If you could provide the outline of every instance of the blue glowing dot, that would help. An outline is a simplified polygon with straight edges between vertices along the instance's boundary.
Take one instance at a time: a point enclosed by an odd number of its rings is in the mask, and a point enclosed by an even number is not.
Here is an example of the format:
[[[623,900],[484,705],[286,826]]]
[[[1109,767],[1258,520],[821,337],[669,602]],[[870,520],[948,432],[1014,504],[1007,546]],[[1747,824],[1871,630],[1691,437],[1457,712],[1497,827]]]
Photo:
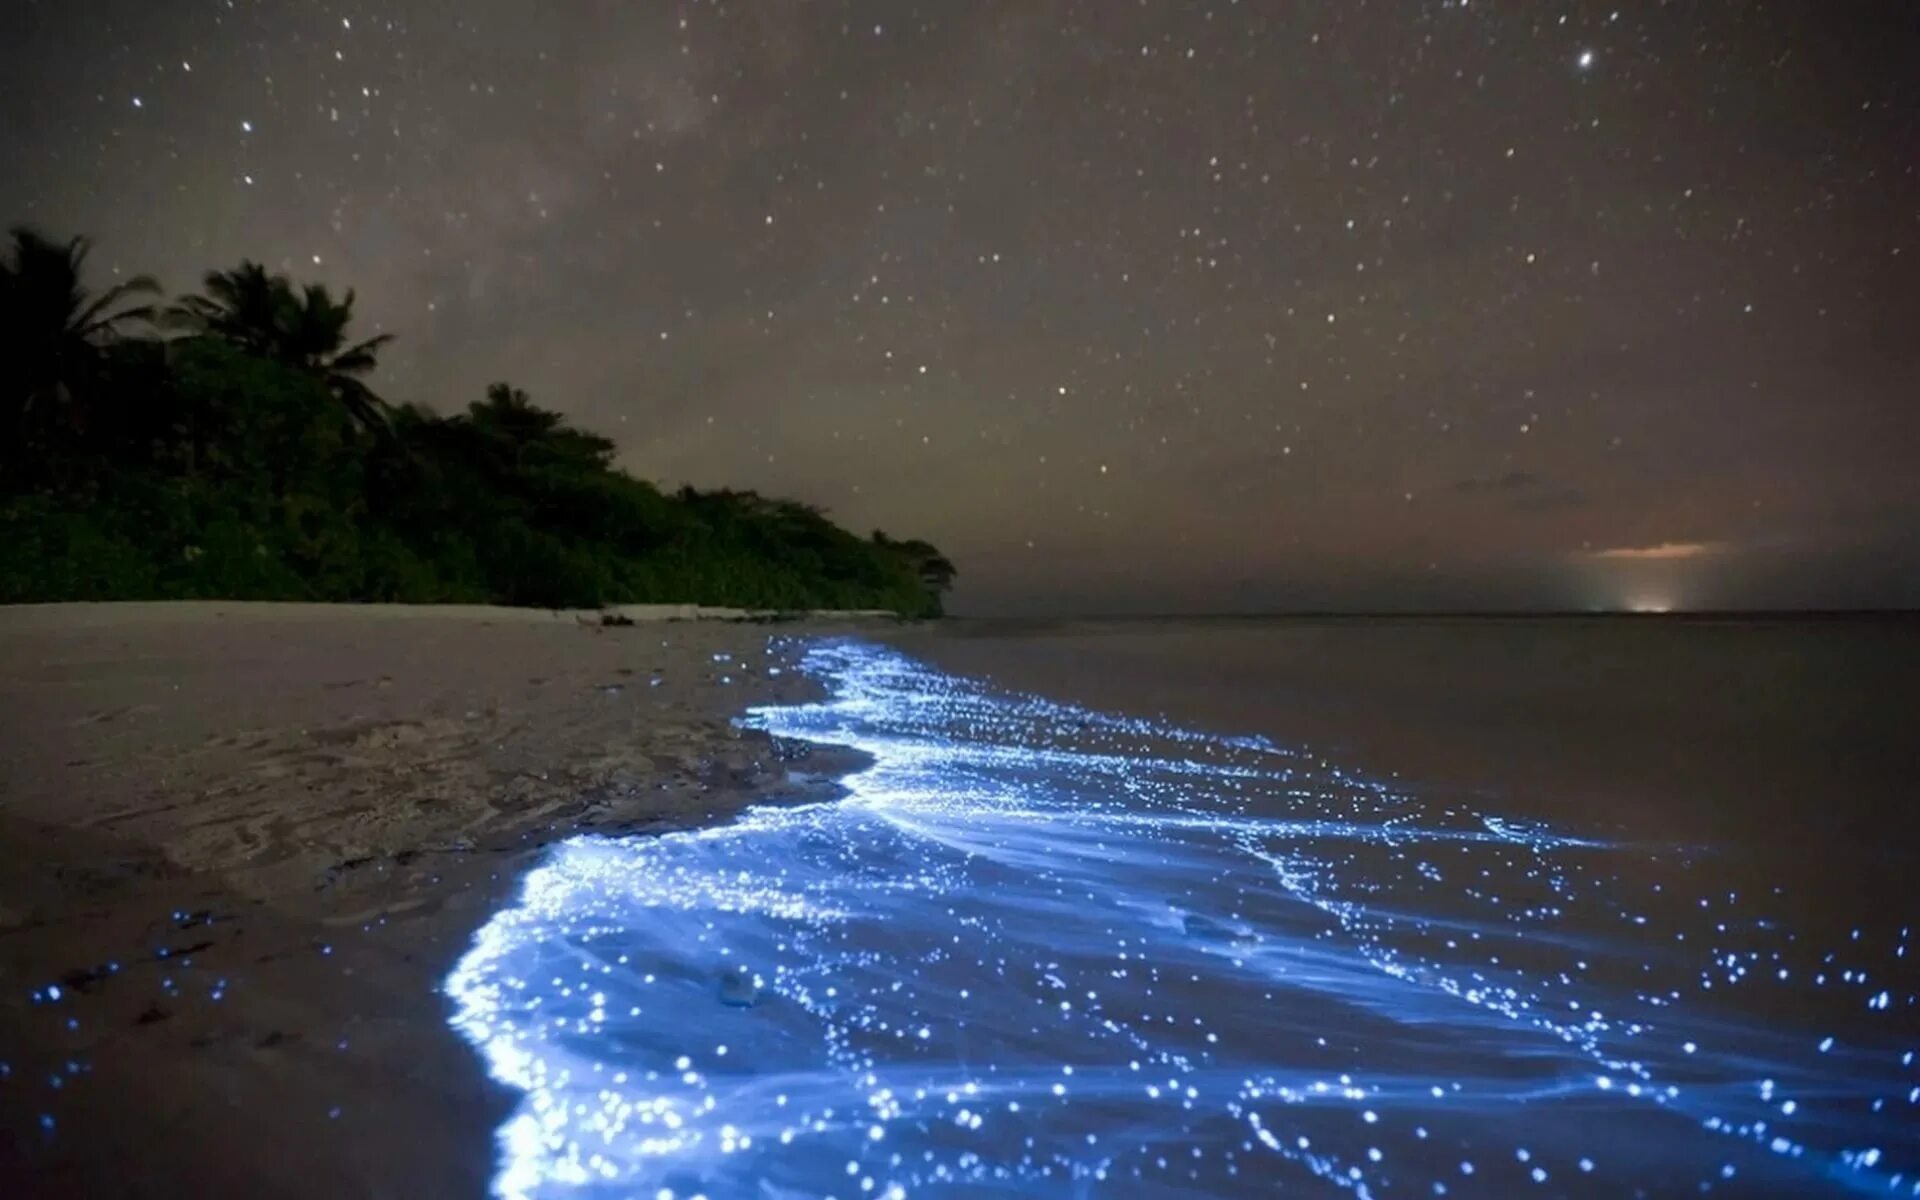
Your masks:
[[[767,1179],[795,1195],[1056,1194],[1068,1188],[1231,1193],[1253,1178],[1386,1188],[1365,1169],[1425,1140],[1485,1154],[1484,1128],[1570,1149],[1614,1118],[1663,1111],[1687,1118],[1609,1155],[1609,1187],[1660,1191],[1676,1161],[1713,1171],[1729,1136],[1795,1159],[1746,1169],[1743,1185],[1786,1191],[1809,1165],[1864,1164],[1858,1123],[1875,1094],[1900,1095],[1860,1063],[1889,1064],[1897,1048],[1840,1026],[1858,1052],[1820,1059],[1817,1027],[1783,1026],[1740,1007],[1738,983],[1769,976],[1794,949],[1794,930],[1755,922],[1737,899],[1635,906],[1646,871],[1669,872],[1676,893],[1687,869],[1639,847],[1584,840],[1526,821],[1413,795],[1265,739],[1231,738],[999,692],[857,642],[807,643],[802,669],[826,684],[826,700],[754,710],[741,722],[786,743],[848,746],[868,759],[836,803],[751,808],[726,825],[644,838],[579,837],[554,845],[445,981],[455,1026],[521,1100],[498,1133],[497,1193],[547,1200],[596,1189],[618,1195],[752,1194]],[[1763,1072],[1800,1094],[1835,1100],[1797,1143],[1773,1136],[1764,1119],[1796,1113]],[[1301,1028],[1300,1014],[1359,1007],[1384,1030],[1378,1039]],[[1361,1104],[1362,1127],[1314,1121],[1327,1100]],[[1537,1183],[1549,1172],[1524,1146],[1514,1155]],[[1289,1111],[1316,1131],[1313,1140],[1281,1123]],[[1685,1002],[1713,983],[1711,1010]],[[1583,1077],[1595,1088],[1570,1098],[1564,1084]],[[1685,1065],[1646,1047],[1680,1045]]]

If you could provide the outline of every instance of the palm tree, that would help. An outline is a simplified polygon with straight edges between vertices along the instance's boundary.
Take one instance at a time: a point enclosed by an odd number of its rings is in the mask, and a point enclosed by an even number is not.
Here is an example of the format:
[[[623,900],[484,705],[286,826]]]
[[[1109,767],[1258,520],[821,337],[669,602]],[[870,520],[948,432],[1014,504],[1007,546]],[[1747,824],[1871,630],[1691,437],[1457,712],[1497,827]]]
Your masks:
[[[211,272],[204,278],[205,294],[184,297],[166,314],[174,323],[205,336],[215,337],[311,374],[322,381],[363,429],[382,429],[387,423],[390,408],[360,378],[377,366],[377,352],[394,338],[385,333],[350,345],[346,338],[356,294],[350,290],[337,302],[323,284],[308,285],[297,293],[285,275],[270,275],[261,264],[244,260],[237,269]]]
[[[615,447],[609,439],[571,427],[563,414],[537,406],[524,391],[501,381],[488,386],[485,400],[471,403],[463,420],[510,457],[516,472],[536,464],[604,468],[611,462]]]
[[[324,285],[308,285],[296,299],[287,287],[288,300],[282,329],[283,343],[278,357],[319,377],[343,404],[354,421],[367,430],[386,426],[389,408],[360,378],[377,366],[377,352],[395,339],[386,332],[348,346],[346,332],[356,294],[351,289],[336,303]]]
[[[93,296],[81,282],[90,244],[78,236],[62,243],[24,226],[11,230],[12,244],[0,262],[0,368],[6,375],[8,417],[16,434],[32,408],[68,404],[98,366],[103,348],[122,337],[127,325],[154,319],[154,306],[126,303],[136,297],[158,293],[158,284],[145,274],[127,279]]]
[[[280,340],[281,312],[289,290],[283,277],[270,276],[262,265],[246,259],[234,270],[208,272],[203,278],[206,295],[186,295],[164,313],[169,323],[203,335],[215,337],[263,355],[276,356]]]

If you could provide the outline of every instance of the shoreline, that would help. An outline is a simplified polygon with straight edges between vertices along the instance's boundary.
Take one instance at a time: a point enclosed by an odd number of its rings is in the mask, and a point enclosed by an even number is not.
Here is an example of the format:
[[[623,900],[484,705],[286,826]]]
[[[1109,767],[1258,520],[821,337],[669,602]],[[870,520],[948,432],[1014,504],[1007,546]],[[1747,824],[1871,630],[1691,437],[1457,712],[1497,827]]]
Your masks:
[[[395,619],[513,624],[555,623],[615,627],[631,624],[706,622],[773,624],[820,622],[880,622],[906,625],[917,620],[883,609],[813,610],[760,609],[692,604],[621,604],[592,608],[549,608],[476,604],[340,603],[316,601],[148,600],[144,601],[81,601],[0,605],[0,628],[64,631],[118,627],[137,622],[198,622],[212,619],[248,621]]]
[[[174,603],[3,608],[0,612],[0,1025],[0,1178],[8,1195],[483,1195],[492,1172],[494,1131],[515,1097],[486,1078],[483,1059],[451,1029],[441,983],[472,937],[552,844],[579,833],[661,833],[724,822],[753,803],[828,797],[858,761],[813,748],[797,771],[764,733],[732,724],[749,705],[794,702],[818,694],[749,616],[692,619],[661,613],[610,626],[547,610]],[[864,621],[813,616],[783,626],[781,634],[856,632]]]

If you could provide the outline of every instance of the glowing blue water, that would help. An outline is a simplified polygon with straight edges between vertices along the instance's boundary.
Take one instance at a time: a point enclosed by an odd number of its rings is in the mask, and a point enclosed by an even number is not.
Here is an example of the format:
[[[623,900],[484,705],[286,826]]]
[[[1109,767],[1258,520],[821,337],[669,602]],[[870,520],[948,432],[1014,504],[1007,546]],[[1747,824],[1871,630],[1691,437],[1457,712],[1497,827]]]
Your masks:
[[[663,837],[571,840],[527,879],[520,902],[489,922],[448,982],[457,1027],[524,1099],[501,1131],[496,1192],[511,1197],[609,1196],[1228,1195],[1349,1190],[1352,1194],[1803,1194],[1811,1190],[1920,1194],[1914,998],[1903,923],[1821,947],[1773,919],[1792,910],[1692,888],[1685,861],[1411,800],[1263,740],[1215,737],[994,692],[858,642],[814,647],[804,665],[832,689],[828,703],[756,711],[749,720],[782,738],[857,746],[875,759],[841,803],[755,810],[731,826]]]

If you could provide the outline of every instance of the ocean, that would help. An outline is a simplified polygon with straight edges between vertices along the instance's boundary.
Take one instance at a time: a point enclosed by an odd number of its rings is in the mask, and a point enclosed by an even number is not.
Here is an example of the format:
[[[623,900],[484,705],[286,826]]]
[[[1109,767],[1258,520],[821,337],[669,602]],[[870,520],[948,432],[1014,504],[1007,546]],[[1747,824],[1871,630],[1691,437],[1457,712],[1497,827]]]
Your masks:
[[[1917,837],[1910,817],[1920,626],[1908,621],[1387,620],[948,624],[870,640],[778,640],[741,672],[805,670],[825,698],[742,714],[803,771],[814,746],[852,746],[870,759],[835,802],[762,807],[723,827],[651,838],[579,838],[561,845],[484,928],[447,983],[456,1026],[522,1101],[499,1133],[496,1191],[503,1196],[801,1197],[1014,1196],[1920,1194],[1920,976],[1911,953]]]

